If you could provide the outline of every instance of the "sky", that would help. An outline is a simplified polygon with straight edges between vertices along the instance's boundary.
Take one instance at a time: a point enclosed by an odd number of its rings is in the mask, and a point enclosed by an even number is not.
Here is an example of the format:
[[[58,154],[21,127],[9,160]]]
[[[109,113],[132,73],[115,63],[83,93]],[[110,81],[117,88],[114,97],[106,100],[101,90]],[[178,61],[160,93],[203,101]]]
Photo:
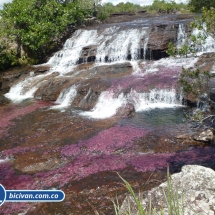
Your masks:
[[[152,4],[154,0],[102,0],[103,3],[110,2],[114,3],[112,4],[117,4],[121,2],[130,2],[136,4],[144,5],[148,5]],[[7,3],[13,1],[11,0],[0,0],[0,9],[2,9],[4,3]],[[187,0],[175,0],[177,3],[189,1]]]

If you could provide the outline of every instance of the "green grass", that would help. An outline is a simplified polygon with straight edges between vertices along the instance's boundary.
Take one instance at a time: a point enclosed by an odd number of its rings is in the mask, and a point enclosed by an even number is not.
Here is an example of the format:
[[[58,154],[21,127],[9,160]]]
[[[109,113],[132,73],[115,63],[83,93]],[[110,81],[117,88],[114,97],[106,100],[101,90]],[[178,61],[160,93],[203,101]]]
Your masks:
[[[131,209],[131,203],[129,199],[130,198],[127,198],[128,200],[126,204],[126,208],[123,209],[123,212],[119,204],[118,200],[113,201],[114,211],[115,209],[115,215],[134,215],[134,210],[136,215],[164,215],[164,208],[158,208],[160,209],[153,208],[152,204],[151,199],[149,199],[149,203],[147,207],[148,208],[144,208],[142,204],[142,200],[141,195],[138,196],[134,191],[130,184],[124,179],[119,175],[119,176],[122,180],[130,194],[133,203]],[[174,190],[171,181],[171,177],[168,170],[167,175],[167,191],[166,193],[163,189],[163,196],[165,200],[166,206],[167,204],[168,215],[184,215],[184,209],[183,205],[184,201],[183,193],[182,192],[182,197],[183,198],[179,199],[178,190]]]

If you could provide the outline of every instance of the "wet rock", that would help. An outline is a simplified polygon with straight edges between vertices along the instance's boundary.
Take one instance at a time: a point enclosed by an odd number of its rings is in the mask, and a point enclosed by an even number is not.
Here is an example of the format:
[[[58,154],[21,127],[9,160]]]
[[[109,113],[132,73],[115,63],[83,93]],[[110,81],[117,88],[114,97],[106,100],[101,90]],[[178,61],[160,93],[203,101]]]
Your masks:
[[[187,165],[183,167],[180,173],[173,174],[171,177],[172,190],[178,193],[178,199],[180,214],[182,214],[182,209],[184,209],[184,215],[209,214],[215,214],[214,202],[215,204],[215,173],[212,169],[201,166],[195,165]],[[140,195],[144,196],[142,203],[145,209],[151,202],[152,208],[156,208],[158,210],[162,209],[165,215],[169,214],[167,203],[163,193],[165,192],[168,197],[168,186],[167,182],[166,182],[148,192],[142,193]],[[128,208],[128,203],[129,201],[132,213],[128,214],[137,214],[138,211],[134,202],[133,198],[129,195],[127,196],[122,205],[121,210],[122,212]],[[176,198],[176,194],[174,193],[170,198]]]
[[[50,68],[50,66],[27,66],[25,67],[20,67],[11,69],[3,73],[0,77],[0,91],[7,92],[8,92],[11,86],[21,78],[22,78],[28,75],[32,72],[36,75],[47,72]]]
[[[214,130],[215,128],[215,115],[210,115],[203,120],[203,125],[206,127],[210,128]]]
[[[199,141],[208,142],[212,141],[214,137],[213,134],[212,130],[210,129],[207,130],[202,132],[200,132],[195,135],[194,135],[193,139]]]
[[[214,64],[215,53],[213,52],[209,53],[205,53],[201,55],[195,65],[195,66],[200,68],[201,70],[206,71],[211,71],[212,68]]]
[[[53,73],[45,78],[46,81],[47,80],[43,85],[39,87],[37,91],[35,93],[34,97],[37,99],[45,100],[50,101],[56,101],[58,97],[62,90],[72,85],[75,81],[70,78],[62,77],[57,77],[59,73]]]
[[[97,46],[93,45],[89,46],[87,46],[83,48],[81,55],[77,63],[78,64],[89,62],[94,62],[96,58]]]
[[[0,105],[5,105],[10,103],[10,100],[8,99],[4,96],[0,94]]]
[[[130,63],[119,63],[117,64],[105,66],[94,67],[90,69],[90,73],[95,75],[96,77],[107,78],[115,78],[130,75],[133,71],[133,69]]]
[[[166,51],[168,48],[168,44],[171,42],[176,42],[177,38],[178,29],[179,25],[177,24],[159,24],[161,25],[156,25],[151,27],[150,31],[148,44],[147,48],[148,48],[146,55],[147,55],[146,58],[149,59],[159,59],[163,57],[167,57]],[[190,23],[187,23],[185,29],[186,33],[190,31],[189,24]]]
[[[118,63],[111,65],[96,66],[91,63],[84,63],[86,64],[81,64],[76,67],[73,71],[66,74],[68,76],[72,76],[78,79],[95,78],[116,78],[131,75],[133,71],[133,69],[130,63]]]
[[[189,134],[184,134],[176,136],[177,139],[188,139],[186,140],[192,139],[191,135]]]
[[[117,111],[116,115],[119,116],[124,117],[128,117],[133,116],[135,112],[135,108],[133,104],[129,103],[124,106],[119,108]]]
[[[215,53],[213,52],[209,53],[205,53],[201,55],[199,59],[196,63],[195,66],[199,68],[200,68],[201,71],[209,71],[212,77],[210,78],[209,82],[208,91],[210,95],[210,99],[213,101],[215,101],[215,69],[215,65],[214,63]]]
[[[105,80],[101,79],[89,79],[91,80],[87,80],[80,83],[78,88],[77,91],[77,95],[74,100],[72,105],[76,107],[82,108],[88,110],[92,109],[95,106],[98,99],[101,93],[109,88],[111,84],[110,81]]]

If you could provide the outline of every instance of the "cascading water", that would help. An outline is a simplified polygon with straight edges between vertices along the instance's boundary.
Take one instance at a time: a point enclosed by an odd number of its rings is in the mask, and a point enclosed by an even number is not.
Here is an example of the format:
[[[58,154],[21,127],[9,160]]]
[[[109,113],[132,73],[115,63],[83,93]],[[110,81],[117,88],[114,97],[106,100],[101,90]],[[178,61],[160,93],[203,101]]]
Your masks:
[[[6,97],[10,99],[15,103],[17,103],[29,98],[34,98],[34,94],[40,85],[46,81],[42,79],[47,75],[41,75],[36,77],[31,77],[31,76],[26,78],[22,81],[16,84],[11,87],[9,92],[5,94],[5,98]]]
[[[177,37],[177,45],[176,43],[177,47],[177,48],[181,48],[182,44],[183,46],[186,40],[187,40],[187,36],[185,28],[185,24],[181,23],[179,25]]]
[[[147,66],[146,60],[143,65],[148,68],[142,69],[139,66],[139,60],[141,59],[145,60],[148,43],[149,39],[150,27],[138,25],[128,26],[118,25],[114,26],[105,26],[91,30],[77,30],[70,39],[67,40],[62,50],[58,52],[49,60],[47,64],[51,65],[51,69],[46,74],[38,76],[26,78],[25,80],[13,86],[10,91],[6,96],[15,101],[22,100],[28,98],[32,98],[39,87],[55,72],[55,76],[62,77],[68,76],[76,78],[77,74],[81,76],[82,70],[76,70],[77,64],[82,57],[83,62],[87,62],[87,57],[84,53],[85,48],[95,47],[95,60],[94,67],[105,65],[107,66],[111,64],[128,62],[128,59],[133,69],[133,73],[131,76],[137,80],[141,77],[144,77],[148,81],[147,77],[152,74],[159,74],[161,65],[167,67],[168,67],[167,63],[162,64],[162,60],[148,66]],[[166,87],[153,86],[153,88],[149,88],[145,91],[140,91],[130,90],[130,92],[124,93],[121,85],[121,93],[113,91],[111,89],[101,93],[97,103],[91,111],[80,113],[83,115],[98,118],[104,118],[112,116],[117,113],[117,109],[129,103],[133,103],[136,111],[142,111],[150,108],[159,107],[172,107],[176,105],[182,105],[176,98],[175,88],[170,87],[170,89],[166,83]],[[77,94],[78,87],[73,86],[63,90],[60,94],[56,102],[58,105],[52,108],[65,108],[71,105]],[[177,47],[181,47],[187,40],[187,36],[185,28],[185,24],[179,24],[177,38]],[[211,37],[206,42],[205,49],[212,47]],[[91,89],[89,89],[87,95],[80,101],[83,103],[87,101],[87,97],[91,95]],[[84,78],[91,78],[86,72]],[[177,77],[178,73],[174,75]]]
[[[113,30],[113,28],[109,29],[107,29],[103,32],[104,38],[104,39],[97,49],[96,62],[101,62],[103,63],[107,61],[110,62],[117,62],[124,61],[128,59],[132,60],[133,61],[137,60],[141,58],[140,54],[141,44],[141,38],[145,41],[142,45],[144,50],[144,55],[145,55],[148,39],[148,28],[138,28],[122,30],[118,28]],[[117,33],[117,35],[115,34],[113,33]],[[141,57],[145,58],[145,56]]]
[[[214,52],[215,50],[215,42],[214,38],[213,38],[209,35],[205,35],[204,31],[202,30],[194,29],[192,33],[192,34],[198,38],[198,36],[204,36],[202,37],[206,36],[205,42],[204,40],[203,42],[199,44],[197,43],[195,46],[196,51],[201,54],[202,53],[210,52]]]
[[[102,119],[110,117],[116,114],[117,109],[119,108],[127,103],[127,101],[126,97],[124,97],[123,93],[117,96],[112,92],[104,91],[106,92],[102,92],[95,107],[94,107],[92,111],[90,111],[82,112],[81,115],[89,117],[94,118]]]
[[[52,66],[52,71],[58,71],[62,75],[68,72],[71,72],[77,64],[77,62],[80,57],[82,51],[84,47],[95,44],[99,42],[101,38],[98,35],[96,30],[77,30],[71,38],[67,40],[62,50],[58,52],[49,60],[47,64],[51,64]]]
[[[147,110],[154,108],[170,108],[177,107],[182,105],[182,101],[179,94],[179,98],[177,98],[176,93],[174,89],[165,89],[161,90],[157,89],[154,89],[147,93],[139,93],[134,90],[131,90],[129,94],[124,95],[126,94],[121,93],[118,95],[111,91],[106,91],[101,94],[98,101],[96,105],[92,110],[93,111],[82,112],[81,115],[86,116],[97,119],[101,119],[110,117],[116,114],[118,109],[124,106],[126,106],[126,104],[133,104],[137,112]]]
[[[207,52],[214,52],[215,50],[215,40],[210,35],[206,35],[203,30],[193,29],[192,34],[193,35],[197,38],[197,43],[192,43],[194,42],[190,41],[189,37],[188,37],[185,29],[186,27],[184,23],[180,23],[179,26],[177,37],[177,44],[176,42],[177,48],[181,48],[183,46],[181,45],[186,45],[191,46],[192,44],[195,46],[193,46],[198,55],[199,54]],[[202,41],[201,43],[201,38],[199,41],[198,37],[206,37],[205,41]],[[206,26],[205,27],[206,29]]]
[[[76,87],[77,86],[73,85],[72,86],[68,88],[63,90],[60,94],[58,98],[55,103],[58,104],[54,106],[50,109],[60,109],[68,107],[73,101],[77,93]]]

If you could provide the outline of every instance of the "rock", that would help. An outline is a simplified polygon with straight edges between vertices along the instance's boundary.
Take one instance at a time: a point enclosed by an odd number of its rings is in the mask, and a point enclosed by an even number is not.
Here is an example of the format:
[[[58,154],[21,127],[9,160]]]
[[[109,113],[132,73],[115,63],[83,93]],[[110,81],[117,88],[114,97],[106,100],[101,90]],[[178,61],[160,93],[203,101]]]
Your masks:
[[[96,104],[101,93],[102,92],[106,90],[110,87],[110,81],[105,80],[101,79],[89,79],[91,80],[86,80],[79,83],[79,86],[77,90],[77,94],[72,104],[72,106],[82,108],[86,110],[89,110],[93,108]]]
[[[212,141],[214,136],[213,137],[213,133],[212,130],[208,129],[208,130],[201,132],[195,135],[194,135],[193,139],[199,141],[208,142]]]
[[[146,59],[153,59],[157,60],[164,57],[167,57],[166,51],[170,42],[175,42],[177,39],[179,24],[174,23],[176,24],[163,24],[155,25],[151,27],[149,37],[148,44],[147,48],[148,48],[146,55]],[[185,27],[185,30],[187,34],[190,30],[189,23],[187,23]]]
[[[106,66],[102,66],[94,67],[89,70],[90,74],[95,75],[95,77],[100,78],[116,78],[125,76],[130,75],[132,74],[133,70],[133,69],[130,63],[117,63],[119,64],[115,64]]]
[[[128,117],[133,116],[135,112],[135,108],[133,104],[129,103],[124,106],[119,108],[117,111],[116,115],[119,116],[124,117]]]
[[[209,88],[208,90],[210,94],[210,99],[213,101],[215,101],[215,69],[215,65],[214,63],[215,53],[213,52],[209,53],[206,53],[202,54],[197,62],[196,61],[195,67],[199,67],[201,71],[209,71],[212,77],[210,78],[209,83]]]
[[[11,69],[5,72],[2,73],[0,77],[0,91],[6,92],[5,93],[9,91],[10,87],[15,83],[21,78],[23,78],[28,75],[32,72],[36,75],[43,73],[44,73],[50,69],[50,66],[28,66],[24,67],[20,67]]]
[[[141,10],[137,12],[138,14],[142,14],[147,12],[147,10]]]
[[[180,214],[186,215],[209,214],[213,215],[215,212],[215,173],[212,169],[196,165],[187,165],[182,168],[182,172],[171,175],[171,181],[173,193],[173,196],[170,196],[171,199],[176,198],[176,191],[178,194],[178,199]],[[150,201],[153,208],[159,209],[163,209],[165,215],[169,215],[168,207],[163,193],[165,192],[168,197],[168,186],[167,182],[165,182],[150,191],[146,192],[140,194],[140,196],[144,196],[142,202],[143,208],[149,207]],[[121,212],[126,210],[128,207],[128,202],[130,203],[131,213],[128,214],[138,214],[137,208],[132,197],[129,194],[124,201],[121,207]],[[184,213],[182,213],[182,209],[184,209]]]
[[[113,13],[109,16],[115,17],[116,16],[122,16],[127,15],[131,16],[135,15],[135,13],[129,12],[119,12],[117,13]]]
[[[0,94],[0,105],[5,105],[10,103],[10,100],[8,99],[4,96]]]
[[[189,139],[187,140],[191,139],[191,135],[189,134],[184,134],[176,136],[177,139]]]
[[[215,53],[213,52],[209,53],[205,53],[200,56],[198,60],[195,64],[195,66],[200,68],[201,70],[206,71],[211,71],[212,68],[214,64]]]
[[[96,58],[97,46],[93,45],[89,46],[87,46],[83,48],[81,55],[77,63],[78,64],[89,62],[94,62]]]
[[[60,74],[56,72],[44,78],[48,81],[45,81],[43,85],[38,88],[34,95],[35,98],[38,99],[50,101],[56,101],[58,97],[62,90],[70,86],[74,83],[76,79],[72,79],[68,77],[62,77],[57,75]]]

